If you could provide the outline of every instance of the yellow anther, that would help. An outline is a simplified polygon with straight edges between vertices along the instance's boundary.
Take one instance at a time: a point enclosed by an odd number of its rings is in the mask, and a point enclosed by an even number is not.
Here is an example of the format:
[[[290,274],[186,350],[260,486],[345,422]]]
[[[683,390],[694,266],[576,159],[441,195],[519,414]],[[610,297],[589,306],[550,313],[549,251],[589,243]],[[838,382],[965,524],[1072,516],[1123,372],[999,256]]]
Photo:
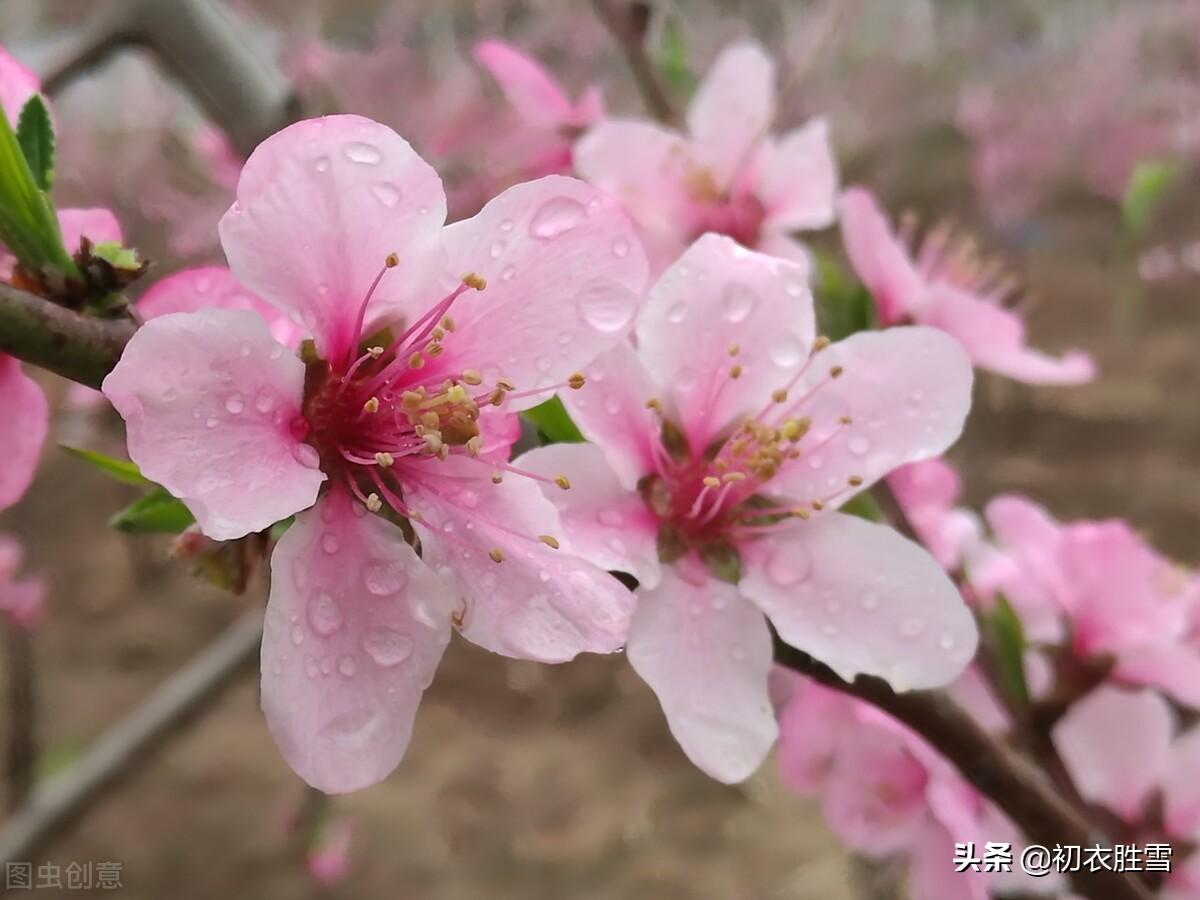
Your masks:
[[[829,373],[831,377],[836,379],[841,376],[844,370],[842,366],[835,366],[831,368]]]
[[[446,392],[446,397],[449,402],[457,404],[465,401],[468,397],[466,390],[461,385],[455,384],[450,387]]]
[[[408,362],[410,368],[419,369],[423,367],[425,363],[423,355],[419,352],[414,352],[410,357]]]
[[[570,488],[571,486],[569,479],[564,475],[559,475],[554,478],[554,482],[560,489],[566,490]]]
[[[721,482],[719,478],[712,476],[706,476],[703,480],[703,484],[707,487],[713,488],[720,486]]]
[[[819,352],[829,346],[831,342],[827,336],[818,336],[814,342],[812,352],[815,353]]]
[[[432,339],[435,342],[439,342],[445,339],[446,333],[444,329],[440,327],[435,327],[431,333]]]
[[[383,506],[380,497],[375,493],[370,493],[366,499],[366,507],[370,512],[375,513],[379,512]]]
[[[452,333],[456,330],[456,324],[452,317],[448,315],[443,317],[441,324],[446,331]]]
[[[787,401],[788,397],[788,393],[786,389],[780,388],[772,392],[772,400],[776,403],[783,403]]]
[[[365,412],[371,414],[378,412],[380,406],[379,399],[373,396],[364,403],[363,410]]]
[[[492,474],[491,478],[492,484],[498,484],[502,483],[503,479],[502,473],[497,471]]]
[[[814,511],[822,511],[824,508],[824,502],[817,500],[813,500],[811,504]]]
[[[487,285],[486,279],[475,273],[469,273],[462,278],[463,283],[477,291],[481,291],[485,289]]]
[[[440,455],[443,449],[448,450],[439,433],[433,432],[434,433],[427,432],[421,435],[429,451],[434,454]]]
[[[731,357],[736,357],[740,353],[741,349],[739,344],[735,342],[728,347],[728,352]]]
[[[560,545],[559,541],[553,536],[544,534],[537,537],[539,541],[554,549],[559,549]]]
[[[399,265],[399,258],[397,254],[393,252],[386,257],[385,264],[388,268],[393,268]]]
[[[431,356],[438,356],[443,352],[444,348],[441,343],[430,343],[427,353]]]
[[[789,441],[794,442],[802,438],[809,430],[811,426],[811,417],[804,417],[799,419],[791,419],[786,421],[781,428],[782,436]]]
[[[422,403],[424,399],[424,395],[422,392],[407,390],[401,395],[401,403],[404,408],[412,410],[418,408]]]
[[[391,467],[394,463],[394,458],[389,452],[377,452],[374,456],[377,465],[383,468]]]
[[[736,380],[741,377],[742,372],[742,368],[740,364],[736,364],[731,367],[729,374],[731,378]]]
[[[499,548],[494,548],[489,551],[488,555],[494,562],[499,563],[503,562],[506,558],[504,552]]]
[[[853,422],[852,418],[848,415],[844,415],[839,418],[839,423],[842,425],[849,425]]]
[[[659,399],[652,397],[645,402],[645,407],[661,414],[663,411],[663,407],[661,402]]]
[[[368,348],[367,349],[367,353],[372,357],[376,359],[380,358],[384,352],[384,348],[381,346],[373,346]]]
[[[419,418],[420,423],[426,431],[431,429],[436,432],[441,421],[439,416],[436,412],[430,411],[426,411],[421,414]]]
[[[505,399],[505,392],[501,389],[497,388],[492,394],[487,402],[494,406],[498,407],[502,405]]]
[[[806,520],[810,518],[810,513],[808,509],[804,508],[799,508],[795,510],[795,515],[801,519]]]
[[[481,374],[477,370],[467,369],[462,374],[462,381],[469,385],[476,386],[481,384],[483,379]]]
[[[570,375],[567,380],[567,384],[571,389],[576,390],[580,389],[586,384],[586,378],[582,372],[575,372]]]
[[[516,386],[509,380],[503,377],[496,380],[497,388],[503,391],[516,391]]]
[[[478,456],[482,446],[482,440],[480,436],[477,435],[468,439],[465,446],[469,455],[476,458]]]
[[[861,486],[864,480],[861,476],[854,475],[849,477],[848,481],[849,485],[854,487]]]
[[[735,482],[745,480],[746,476],[744,472],[737,471],[726,473],[722,476],[724,481],[728,483],[731,482]]]

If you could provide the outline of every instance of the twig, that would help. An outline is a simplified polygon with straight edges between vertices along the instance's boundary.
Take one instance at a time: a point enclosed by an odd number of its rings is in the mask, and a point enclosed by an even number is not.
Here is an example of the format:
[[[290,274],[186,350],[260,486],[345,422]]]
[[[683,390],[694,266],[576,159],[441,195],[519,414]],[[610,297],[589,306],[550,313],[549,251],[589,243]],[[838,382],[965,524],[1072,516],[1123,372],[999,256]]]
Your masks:
[[[256,609],[243,615],[210,645],[166,681],[137,708],[102,735],[73,767],[34,790],[29,804],[6,822],[0,832],[0,865],[28,859],[51,836],[98,799],[106,788],[131,769],[133,763],[166,737],[178,734],[179,726],[218,697],[221,689],[237,671],[255,659],[261,639],[263,611]]]
[[[50,302],[36,295],[0,283],[0,351],[85,385],[98,388],[106,375],[115,365],[137,326],[130,320],[104,320],[83,315]]]
[[[1019,826],[1029,840],[1051,848],[1057,844],[1087,846],[1108,843],[1107,838],[1059,795],[1042,772],[1017,753],[987,733],[943,692],[917,691],[897,694],[880,678],[861,676],[849,684],[821,662],[776,639],[775,661],[818,682],[873,705],[915,731],[957,768],[961,775],[1004,812]],[[1096,900],[1153,900],[1150,891],[1132,874],[1103,870],[1095,872],[1081,871],[1070,874],[1073,887],[1080,895]]]
[[[590,0],[596,15],[621,48],[645,104],[650,113],[661,122],[674,125],[678,120],[668,95],[659,80],[654,66],[646,53],[644,44],[649,11],[644,3],[626,3],[623,9],[613,0]]]
[[[36,681],[32,634],[25,628],[9,619],[4,625],[8,664],[8,705],[10,731],[6,764],[9,808],[15,810],[24,802],[33,786],[37,759],[36,718]]]

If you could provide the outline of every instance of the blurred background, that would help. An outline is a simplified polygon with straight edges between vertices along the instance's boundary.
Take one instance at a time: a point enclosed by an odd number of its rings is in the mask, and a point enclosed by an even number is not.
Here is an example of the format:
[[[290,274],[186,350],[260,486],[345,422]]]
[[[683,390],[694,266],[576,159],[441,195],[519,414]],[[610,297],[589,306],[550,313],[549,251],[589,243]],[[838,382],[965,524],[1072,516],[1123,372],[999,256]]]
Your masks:
[[[971,505],[1005,490],[1026,493],[1064,518],[1124,515],[1180,562],[1200,563],[1200,430],[1197,337],[1200,332],[1200,4],[1181,0],[1010,0],[808,0],[783,3],[662,1],[648,4],[647,47],[678,105],[727,40],[754,35],[781,65],[781,128],[821,113],[829,119],[845,182],[870,185],[891,209],[972,232],[1024,285],[1032,341],[1051,352],[1078,346],[1097,358],[1102,377],[1084,387],[1035,389],[982,375],[966,436],[950,457],[961,466]],[[39,851],[36,861],[120,860],[126,897],[315,897],[831,900],[870,895],[870,873],[841,851],[810,804],[783,791],[770,765],[744,786],[722,787],[692,768],[670,738],[653,697],[621,658],[585,658],[554,669],[493,657],[456,639],[422,707],[408,758],[385,784],[318,808],[276,753],[257,707],[257,681],[251,664],[218,700]],[[393,126],[444,174],[456,219],[523,174],[522,128],[469,52],[477,39],[499,36],[541,60],[574,95],[600,84],[611,114],[645,113],[618,49],[586,3],[347,0],[241,0],[224,4],[239,37],[283,83],[287,112],[360,112]],[[105,522],[135,495],[50,445],[32,491],[0,524],[28,545],[28,568],[50,582],[46,618],[34,637],[42,773],[58,771],[264,594],[259,576],[242,597],[220,591],[171,558],[168,538],[121,536]],[[214,224],[230,202],[246,133],[210,114],[222,102],[252,109],[254,97],[201,97],[147,49],[109,49],[105,38],[141,1],[5,0],[0,6],[0,44],[46,78],[59,133],[59,205],[110,207],[153,268],[144,284],[187,265],[222,261]],[[116,417],[47,377],[58,408],[53,439],[122,454]],[[331,851],[332,878],[312,861],[314,847]],[[814,242],[836,247],[836,230]]]

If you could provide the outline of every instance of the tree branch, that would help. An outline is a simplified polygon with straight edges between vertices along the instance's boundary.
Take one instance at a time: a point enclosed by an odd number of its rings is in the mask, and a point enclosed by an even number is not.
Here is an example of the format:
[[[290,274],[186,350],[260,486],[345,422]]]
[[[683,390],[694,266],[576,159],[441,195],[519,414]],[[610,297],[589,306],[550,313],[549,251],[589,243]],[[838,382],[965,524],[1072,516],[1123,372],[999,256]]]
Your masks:
[[[648,110],[658,121],[668,124],[675,124],[678,120],[669,96],[659,81],[653,64],[646,54],[644,43],[649,10],[644,3],[628,3],[622,8],[612,0],[590,0],[597,17],[614,38],[624,53],[627,63]]]
[[[136,324],[129,319],[107,320],[87,316],[0,282],[0,351],[82,384],[97,388],[119,359],[124,347],[136,329]]]
[[[775,661],[824,685],[871,704],[915,731],[957,768],[961,775],[1015,822],[1030,841],[1052,848],[1057,844],[1086,846],[1111,843],[1110,839],[1065,801],[1038,768],[985,731],[943,692],[923,691],[897,693],[882,679],[862,675],[849,684],[828,667],[776,638]],[[1074,889],[1092,900],[1153,900],[1149,889],[1132,874],[1105,870],[1070,873]]]

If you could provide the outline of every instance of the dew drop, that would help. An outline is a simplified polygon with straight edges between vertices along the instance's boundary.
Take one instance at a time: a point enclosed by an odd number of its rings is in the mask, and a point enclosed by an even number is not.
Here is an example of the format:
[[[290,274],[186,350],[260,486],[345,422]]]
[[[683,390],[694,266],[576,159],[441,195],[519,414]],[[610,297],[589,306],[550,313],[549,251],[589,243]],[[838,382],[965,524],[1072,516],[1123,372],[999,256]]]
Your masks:
[[[216,428],[219,424],[219,420],[214,417],[209,417],[206,421],[206,427],[211,428],[209,429]]]
[[[255,402],[255,407],[259,412],[264,414],[268,413],[274,408],[275,402],[274,396],[269,392],[264,389],[257,394]]]
[[[308,444],[297,444],[293,452],[294,457],[304,466],[315,469],[319,467],[320,461],[319,453],[315,448]]]
[[[489,253],[492,259],[497,259],[503,254],[506,249],[506,243],[500,239],[492,243],[489,250]]]
[[[382,716],[377,710],[363,708],[338,715],[325,724],[320,731],[320,736],[336,744],[346,748],[359,748],[365,746],[380,728],[383,720]]]
[[[511,232],[514,226],[514,221],[510,219],[506,219],[501,222],[499,227],[502,232],[506,233]]]
[[[867,453],[870,448],[870,444],[867,438],[861,436],[857,436],[850,439],[848,446],[850,452],[856,455],[861,456]]]
[[[576,297],[577,309],[584,322],[597,331],[611,333],[619,331],[629,324],[638,306],[639,298],[634,292],[614,282],[601,280],[584,287]]]
[[[621,409],[620,398],[615,394],[608,394],[604,400],[604,407],[607,413],[611,415],[618,415]]]
[[[304,671],[308,678],[314,680],[318,677],[319,671],[318,665],[316,659],[311,656],[306,656],[304,663]]]
[[[333,597],[328,592],[319,592],[312,597],[307,608],[308,621],[313,630],[319,635],[327,637],[337,632],[343,624],[343,617]]]
[[[621,526],[624,522],[624,517],[618,510],[610,508],[606,508],[600,510],[597,514],[598,521],[602,524],[611,527],[616,527]]]
[[[671,307],[667,314],[667,320],[673,324],[680,324],[687,318],[687,306],[683,303],[678,303]]]
[[[779,587],[789,587],[805,579],[809,574],[811,565],[806,553],[795,546],[790,548],[777,547],[771,552],[766,565],[766,572],[769,579]]]
[[[316,171],[322,173],[328,171],[330,166],[330,159],[326,156],[319,156],[314,161],[314,167]]]
[[[947,632],[943,632],[939,639],[938,644],[941,649],[948,651],[954,648],[956,642],[954,635],[948,631]]]
[[[233,415],[238,415],[244,410],[245,404],[243,399],[240,394],[235,393],[230,395],[225,401],[225,407],[228,412]]]
[[[367,565],[364,571],[364,583],[368,592],[377,596],[388,596],[399,592],[407,582],[407,574],[403,566],[399,563],[387,561],[376,561]]]
[[[363,640],[363,649],[374,662],[383,667],[390,667],[398,665],[408,659],[412,652],[413,645],[410,639],[398,631],[388,628],[377,628],[370,631]]]
[[[326,554],[331,555],[336,554],[340,548],[340,542],[337,536],[331,532],[326,532],[321,539],[321,545],[322,549]]]
[[[366,165],[375,165],[381,162],[383,158],[382,154],[377,147],[367,142],[348,142],[343,148],[343,152],[346,158],[353,162]]]
[[[530,222],[529,230],[532,237],[544,240],[553,239],[571,230],[581,223],[587,214],[583,204],[573,198],[561,197],[547,201],[540,207]]]
[[[611,247],[612,254],[618,258],[624,258],[628,254],[630,247],[629,242],[622,238],[614,241]]]
[[[723,302],[723,310],[725,319],[731,323],[739,323],[745,320],[752,310],[757,299],[753,290],[743,283],[735,282],[729,286],[725,294]]]
[[[516,276],[516,268],[512,265],[505,265],[501,271],[500,276],[503,281],[510,281]]]
[[[348,655],[342,655],[338,661],[338,670],[341,675],[348,678],[353,677],[357,671],[357,664],[352,656]]]
[[[293,625],[290,634],[292,643],[296,646],[302,645],[304,641],[304,633],[302,628],[298,625]]]
[[[786,336],[777,340],[770,349],[769,354],[772,361],[778,366],[785,368],[791,368],[801,363],[804,357],[803,347],[795,337]]]
[[[403,196],[401,190],[395,185],[389,182],[377,182],[371,186],[371,192],[378,202],[383,206],[387,208],[394,208],[398,206]]]

